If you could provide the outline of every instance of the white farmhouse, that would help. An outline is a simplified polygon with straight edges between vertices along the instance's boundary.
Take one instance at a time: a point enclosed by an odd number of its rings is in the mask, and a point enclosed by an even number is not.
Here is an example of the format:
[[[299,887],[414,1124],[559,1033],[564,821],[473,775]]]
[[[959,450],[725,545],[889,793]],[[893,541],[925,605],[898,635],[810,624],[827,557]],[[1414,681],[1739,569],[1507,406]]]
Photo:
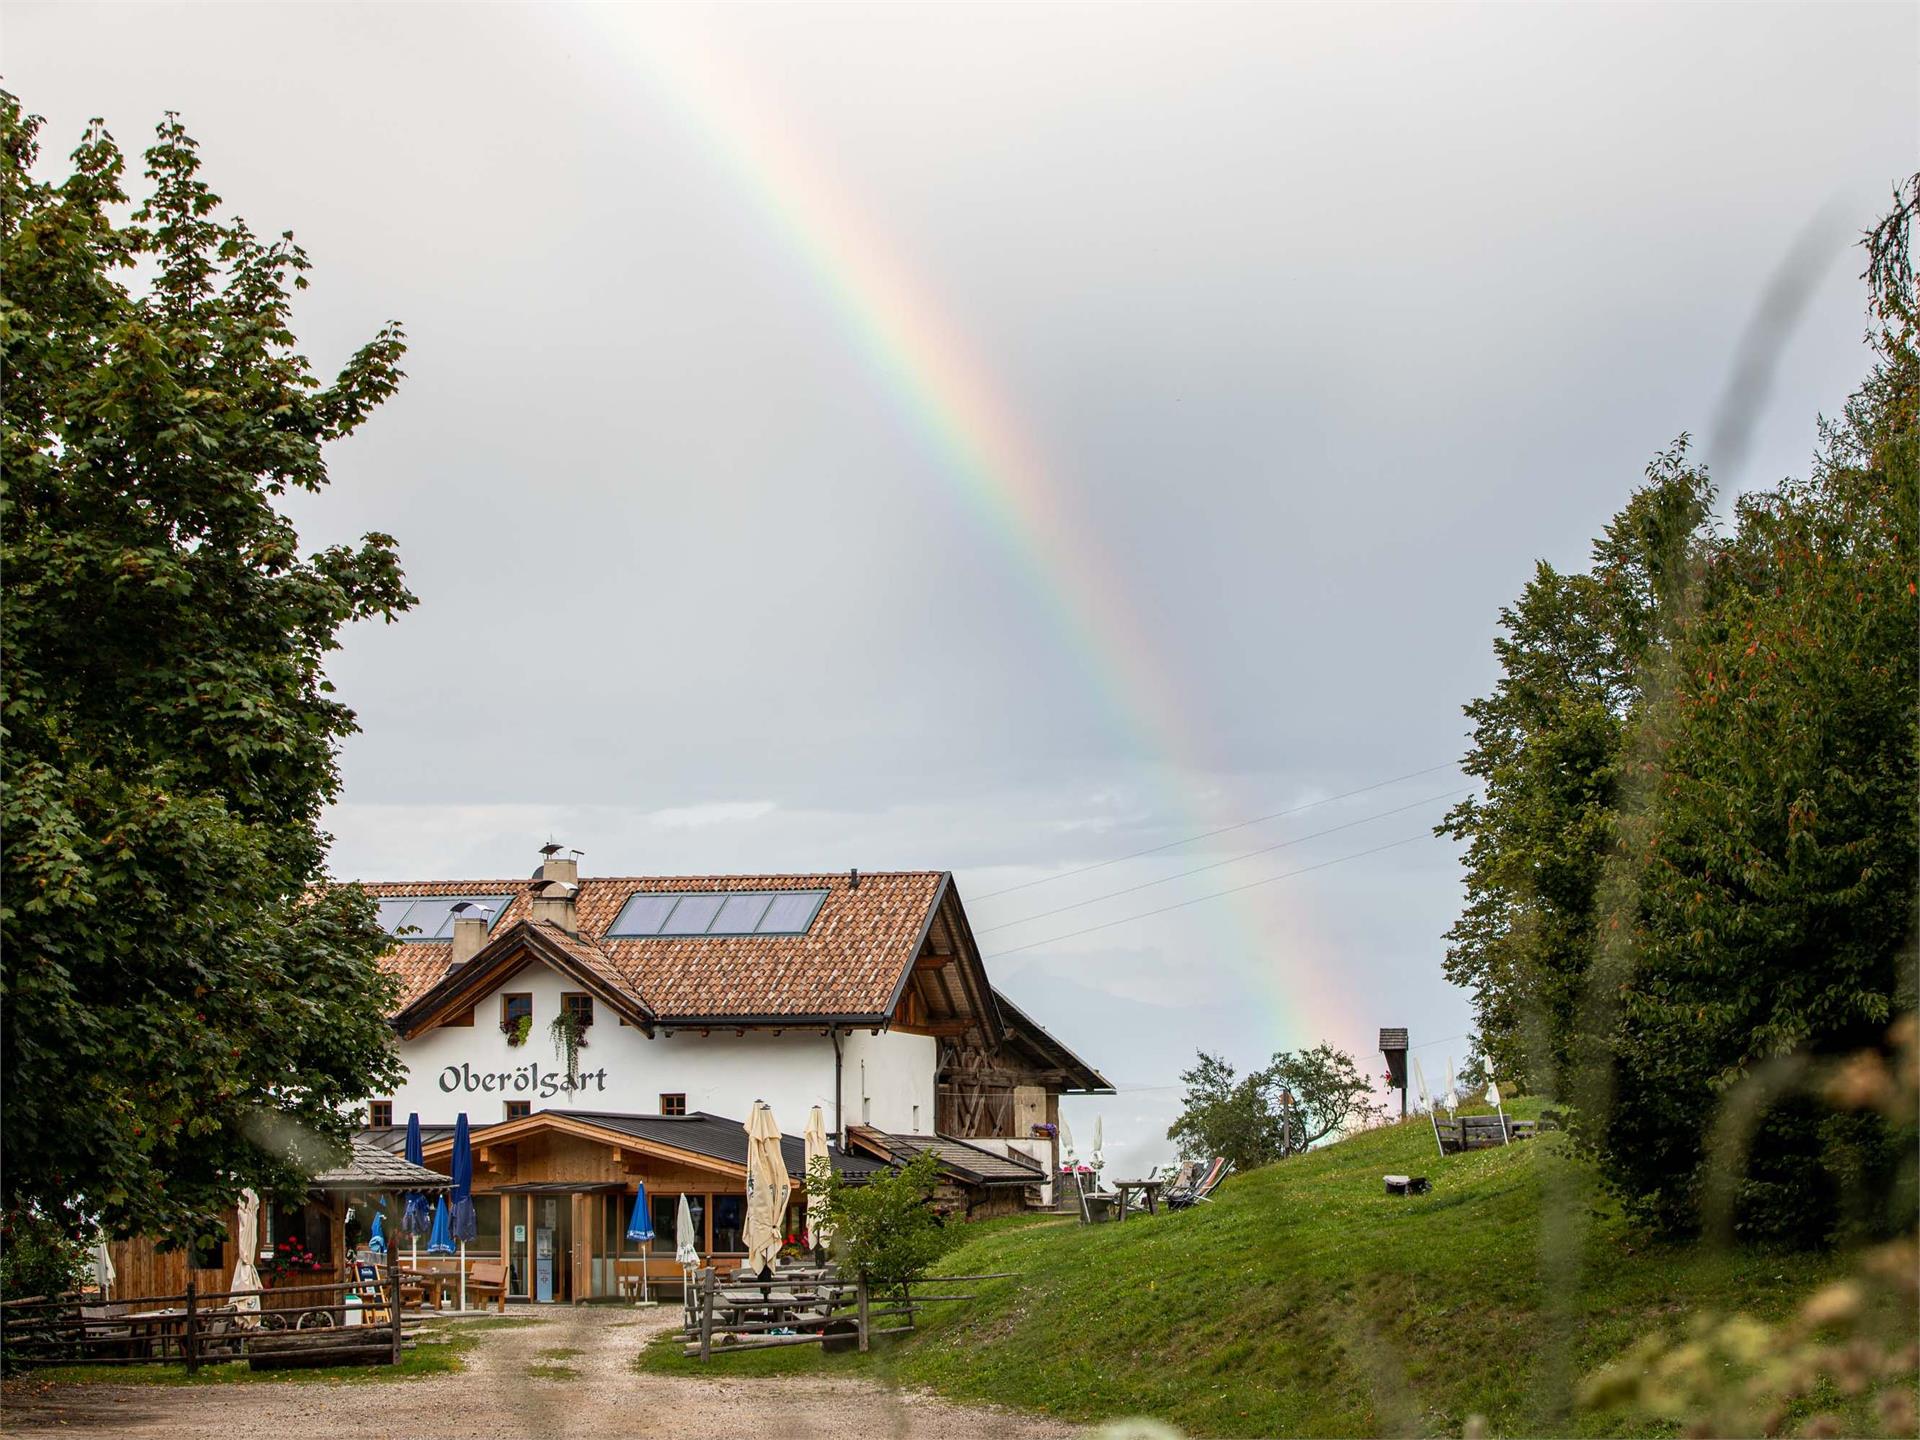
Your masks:
[[[369,1107],[372,1138],[397,1148],[410,1114],[423,1122],[427,1164],[446,1168],[455,1116],[465,1112],[475,1133],[475,1192],[483,1232],[470,1251],[500,1256],[512,1295],[560,1299],[615,1293],[638,1272],[642,1250],[623,1239],[637,1184],[646,1183],[655,1220],[654,1256],[672,1256],[673,1213],[683,1192],[694,1202],[697,1248],[713,1256],[736,1252],[744,1206],[744,1119],[755,1099],[767,1100],[788,1137],[796,1200],[804,1177],[799,1138],[811,1107],[821,1107],[840,1169],[863,1171],[931,1147],[942,1157],[944,1205],[978,1216],[1044,1203],[1059,1160],[1054,1139],[1061,1093],[1108,1092],[1109,1083],[992,989],[950,873],[587,878],[552,845],[531,880],[369,883],[395,944],[384,962],[401,987],[395,1023],[406,1080]],[[542,1247],[562,1264],[533,1264]]]

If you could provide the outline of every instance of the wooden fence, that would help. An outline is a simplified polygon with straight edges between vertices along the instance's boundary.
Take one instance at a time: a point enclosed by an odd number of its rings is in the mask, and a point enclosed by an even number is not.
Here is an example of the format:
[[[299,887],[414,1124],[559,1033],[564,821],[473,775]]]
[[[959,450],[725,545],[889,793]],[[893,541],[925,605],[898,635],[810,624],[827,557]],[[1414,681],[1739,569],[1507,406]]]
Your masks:
[[[135,1297],[105,1304],[77,1292],[0,1302],[0,1355],[6,1366],[180,1364],[193,1373],[204,1364],[247,1360],[256,1367],[325,1363],[399,1363],[407,1331],[397,1270],[391,1254],[384,1279],[371,1287],[359,1279],[245,1290],[202,1290],[190,1276],[182,1293]],[[257,1309],[235,1303],[255,1300]]]
[[[874,1337],[911,1331],[919,1307],[975,1299],[973,1294],[929,1293],[926,1288],[1016,1277],[1014,1272],[967,1276],[941,1276],[875,1289],[864,1278],[842,1279],[832,1267],[787,1269],[763,1280],[742,1275],[723,1283],[714,1268],[700,1269],[687,1293],[683,1327],[684,1355],[706,1361],[718,1354],[804,1344],[845,1345],[866,1353]]]

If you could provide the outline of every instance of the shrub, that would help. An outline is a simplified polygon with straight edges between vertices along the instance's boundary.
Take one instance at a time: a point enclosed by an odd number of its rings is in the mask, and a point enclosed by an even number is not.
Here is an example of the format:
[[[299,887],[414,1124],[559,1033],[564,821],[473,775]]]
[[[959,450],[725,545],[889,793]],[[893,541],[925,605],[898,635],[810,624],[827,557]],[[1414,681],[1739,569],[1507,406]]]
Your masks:
[[[938,1180],[938,1160],[930,1153],[923,1153],[902,1168],[853,1183],[833,1172],[825,1162],[817,1160],[809,1173],[809,1189],[823,1198],[833,1254],[845,1270],[865,1277],[875,1287],[895,1287],[920,1277],[958,1241],[928,1203]]]

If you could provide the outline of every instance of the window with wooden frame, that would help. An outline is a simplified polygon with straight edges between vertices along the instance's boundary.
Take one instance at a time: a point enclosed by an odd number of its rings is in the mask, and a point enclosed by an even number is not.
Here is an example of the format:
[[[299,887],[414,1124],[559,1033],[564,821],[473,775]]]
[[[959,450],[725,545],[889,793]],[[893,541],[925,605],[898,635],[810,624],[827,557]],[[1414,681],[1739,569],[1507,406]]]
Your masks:
[[[583,992],[563,992],[561,999],[563,1009],[573,1017],[579,1028],[583,1032],[592,1026],[594,1017],[593,997]]]
[[[369,1103],[367,1123],[371,1128],[384,1128],[393,1126],[393,1106],[390,1100],[376,1100]]]
[[[501,1029],[512,1045],[522,1043],[530,1036],[533,1016],[533,1000],[530,993],[511,993],[501,995]]]
[[[524,1100],[510,1100],[505,1102],[505,1119],[509,1121],[529,1117],[531,1113],[531,1102]]]
[[[687,1096],[683,1093],[660,1093],[660,1111],[661,1116],[685,1116],[687,1112]]]

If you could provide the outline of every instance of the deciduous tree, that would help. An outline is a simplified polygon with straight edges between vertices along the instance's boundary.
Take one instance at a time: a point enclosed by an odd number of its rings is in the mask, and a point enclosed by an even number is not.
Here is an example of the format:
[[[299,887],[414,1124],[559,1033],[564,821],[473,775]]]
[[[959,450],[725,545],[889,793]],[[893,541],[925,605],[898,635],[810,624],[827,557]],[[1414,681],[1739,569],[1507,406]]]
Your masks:
[[[354,432],[400,380],[401,331],[386,325],[325,384],[296,350],[289,310],[309,263],[290,235],[265,241],[221,208],[199,176],[195,143],[170,115],[146,155],[147,196],[128,214],[122,151],[95,121],[59,183],[35,177],[40,123],[0,92],[0,325],[3,329],[5,486],[0,533],[7,596],[0,612],[0,722],[5,771],[0,901],[4,1187],[9,1211],[98,1216],[118,1232],[199,1233],[240,1188],[288,1182],[291,1137],[345,1138],[350,1104],[396,1077],[386,1018],[390,994],[375,961],[386,943],[364,895],[320,888],[327,840],[317,820],[337,789],[336,746],[355,724],[322,670],[344,623],[399,613],[412,605],[390,537],[305,553],[278,500],[326,485],[325,444]]]

